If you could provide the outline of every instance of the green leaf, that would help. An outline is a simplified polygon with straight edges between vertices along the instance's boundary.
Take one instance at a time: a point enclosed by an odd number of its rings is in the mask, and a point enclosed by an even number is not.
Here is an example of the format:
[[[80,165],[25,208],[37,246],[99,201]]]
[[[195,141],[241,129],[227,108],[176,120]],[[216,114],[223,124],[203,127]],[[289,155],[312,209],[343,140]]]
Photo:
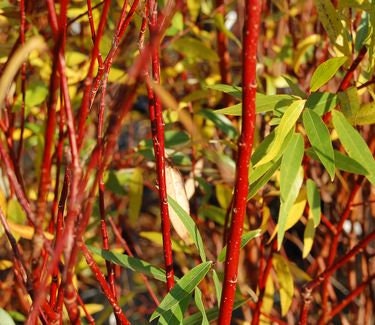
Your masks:
[[[198,309],[201,313],[202,317],[202,325],[209,325],[209,322],[206,314],[206,310],[203,301],[202,294],[201,290],[197,287],[196,286],[194,295],[195,303]]]
[[[257,92],[256,97],[256,113],[263,113],[275,110],[282,110],[291,105],[296,99],[296,97],[288,95],[265,95]],[[222,114],[238,116],[242,116],[242,103],[237,104],[221,109],[213,111],[218,114]],[[236,98],[238,93],[233,91],[229,93],[229,90],[225,93],[236,94]],[[221,87],[217,87],[218,89],[224,89]],[[240,93],[242,95],[242,89]]]
[[[276,158],[279,154],[282,149],[284,142],[285,138],[287,138],[288,134],[291,129],[295,127],[295,123],[296,123],[303,109],[306,100],[296,100],[291,104],[285,112],[278,126],[275,130],[275,138],[270,147],[268,153],[255,165],[258,166],[264,164]]]
[[[165,313],[164,313],[159,317],[157,325],[180,325],[184,317],[184,314],[187,309],[188,306],[191,299],[191,296],[187,296],[183,299],[176,305]]]
[[[375,102],[365,104],[358,109],[356,113],[350,120],[354,125],[365,125],[374,124],[375,122]]]
[[[334,110],[333,113],[333,124],[337,132],[339,138],[349,156],[355,160],[361,165],[370,173],[366,176],[371,183],[375,185],[375,161],[371,152],[368,146],[358,131],[354,129],[341,112]]]
[[[257,230],[250,231],[242,235],[241,240],[240,248],[242,248],[251,240],[257,237],[261,234],[261,230],[259,229],[255,229]],[[225,246],[220,253],[218,257],[218,261],[222,263],[225,259],[227,250],[227,246]]]
[[[310,83],[310,91],[313,92],[317,90],[328,82],[336,73],[341,66],[346,62],[348,58],[345,56],[343,57],[337,57],[329,59],[318,66],[318,67],[313,74]]]
[[[192,239],[198,251],[202,261],[205,262],[206,260],[206,255],[204,249],[203,241],[198,229],[194,221],[186,212],[172,197],[168,196],[168,202],[170,206],[171,206],[186,228]]]
[[[138,219],[141,208],[142,203],[143,191],[143,170],[140,168],[135,168],[131,176],[129,184],[129,199],[128,214],[130,223],[134,226]]]
[[[304,150],[304,145],[302,135],[295,133],[284,153],[281,164],[280,171],[280,199],[281,203],[278,221],[278,249],[281,248],[283,238],[285,233],[288,215],[299,193],[303,180],[303,170],[301,166]]]
[[[217,84],[213,85],[206,85],[205,87],[209,89],[211,89],[225,93],[230,95],[238,99],[242,99],[242,88],[238,86],[223,84]]]
[[[182,324],[185,325],[201,325],[202,323],[202,316],[201,312],[198,312],[184,319]],[[218,310],[217,306],[206,311],[207,319],[208,317],[209,322],[213,322],[214,321],[218,318],[219,314],[219,308]],[[236,300],[233,307],[233,310],[236,310],[245,304],[250,300],[248,299],[244,299],[246,300]]]
[[[216,296],[218,303],[218,307],[220,307],[222,291],[222,285],[218,275],[216,271],[214,270],[212,270],[213,274],[213,279],[215,290]]]
[[[334,152],[328,129],[318,114],[311,110],[308,109],[303,112],[303,122],[306,130],[307,136],[314,150],[330,176],[332,182],[335,175],[335,169]]]
[[[217,53],[212,49],[204,44],[201,40],[186,36],[177,39],[171,44],[172,48],[184,56],[190,59],[199,60],[205,60],[214,62],[218,62],[219,60]]]
[[[347,156],[336,150],[334,150],[335,164],[336,168],[340,170],[355,174],[366,175],[368,174],[368,172],[363,166],[353,159]],[[316,160],[320,160],[319,159],[313,148],[310,148],[306,150],[306,154],[310,157]]]
[[[309,211],[311,214],[313,218],[314,226],[316,227],[320,224],[321,212],[321,206],[320,195],[317,187],[314,181],[310,179],[307,179],[306,183],[307,197],[309,205]]]
[[[0,324],[3,325],[15,325],[15,323],[14,321],[8,313],[2,308],[0,308]]]
[[[335,45],[342,53],[349,56],[350,54],[349,44],[347,32],[347,28],[344,28],[344,26],[337,11],[336,10],[331,1],[321,0],[314,0],[317,9],[319,18],[330,39],[331,43]]]
[[[166,275],[164,270],[155,266],[154,266],[147,262],[140,259],[128,256],[129,255],[119,253],[112,251],[100,249],[89,245],[87,245],[88,249],[95,254],[101,256],[106,260],[138,273],[141,273],[163,282],[166,282]]]
[[[338,93],[338,97],[340,104],[341,109],[344,114],[347,118],[351,118],[356,115],[359,109],[360,105],[359,99],[356,87],[349,87],[349,88],[344,91],[345,92],[340,92]]]
[[[224,224],[225,217],[226,213],[226,210],[222,208],[213,205],[205,204],[199,208],[198,213],[201,218],[208,219],[213,221],[218,224],[223,226]]]
[[[216,127],[225,133],[229,138],[233,138],[237,136],[238,134],[238,130],[234,127],[233,127],[232,123],[228,118],[223,115],[218,114],[217,115],[215,111],[208,109],[203,109],[198,113],[214,123]]]
[[[148,240],[160,247],[163,247],[163,237],[161,232],[151,231],[140,231],[139,236]],[[175,252],[183,252],[187,254],[192,254],[192,250],[187,246],[179,244],[181,242],[172,238],[171,240],[172,246],[172,250]]]
[[[159,305],[156,310],[151,316],[150,321],[151,321],[164,314],[180,303],[184,299],[189,296],[205,276],[212,266],[212,262],[204,262],[198,265],[185,274],[182,278],[178,280],[174,286],[164,298]]]
[[[26,114],[28,114],[28,111],[32,108],[38,106],[43,103],[46,99],[49,91],[47,86],[44,83],[40,82],[32,82],[27,88],[25,94],[25,104],[26,110],[27,108]],[[23,97],[19,96],[16,101],[14,105],[14,112],[18,112],[21,107],[22,98]]]
[[[286,76],[283,76],[283,77],[287,83],[291,90],[293,94],[303,99],[306,99],[307,97],[306,93],[303,91],[301,89],[298,84],[294,82]]]
[[[281,159],[278,159],[278,160],[274,162],[272,161],[255,169],[255,171],[250,174],[250,179],[248,199],[249,200],[254,197],[259,190],[267,183],[274,174],[279,167],[281,163]],[[258,177],[257,171],[262,171],[261,175]]]
[[[321,116],[335,108],[337,104],[338,98],[336,94],[334,94],[326,92],[313,92],[308,98],[305,105],[305,108],[311,109],[320,116]]]
[[[242,114],[242,103],[240,103],[221,109],[215,110],[216,115],[217,114],[221,114],[237,116],[241,116]]]
[[[286,261],[284,257],[278,254],[274,254],[272,260],[273,264],[276,274],[279,285],[280,294],[281,312],[282,316],[286,315],[291,305],[293,299],[294,291],[294,284],[293,277],[289,268],[288,262]]]

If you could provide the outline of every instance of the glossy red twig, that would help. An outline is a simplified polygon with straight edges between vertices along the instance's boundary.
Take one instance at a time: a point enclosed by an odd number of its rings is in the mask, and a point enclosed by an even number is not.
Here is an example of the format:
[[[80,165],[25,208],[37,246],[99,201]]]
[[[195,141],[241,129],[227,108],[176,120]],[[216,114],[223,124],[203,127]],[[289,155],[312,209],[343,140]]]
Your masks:
[[[225,263],[225,269],[219,317],[219,325],[229,325],[231,321],[234,298],[237,282],[237,278],[241,237],[243,230],[243,226],[245,214],[248,191],[248,174],[253,142],[255,126],[256,108],[255,102],[256,92],[256,63],[257,47],[260,24],[261,2],[258,0],[247,0],[245,6],[245,17],[243,33],[243,64],[242,85],[243,89],[242,98],[242,129],[238,144],[237,168],[233,204],[233,208],[231,224],[227,244],[227,251]]]
[[[173,261],[171,237],[171,225],[169,216],[167,190],[166,186],[165,167],[164,127],[164,123],[162,113],[162,104],[160,98],[152,89],[152,85],[148,84],[147,86],[149,103],[149,111],[151,126],[153,145],[155,156],[158,187],[162,225],[163,249],[165,264],[167,285],[168,291],[174,286],[174,278]],[[150,37],[152,38],[157,36],[159,32],[158,15],[158,5],[156,1],[152,0],[148,0],[147,4],[149,13],[149,23]],[[153,82],[160,84],[160,71],[159,50],[159,46],[154,46],[151,53],[152,63],[152,74]]]

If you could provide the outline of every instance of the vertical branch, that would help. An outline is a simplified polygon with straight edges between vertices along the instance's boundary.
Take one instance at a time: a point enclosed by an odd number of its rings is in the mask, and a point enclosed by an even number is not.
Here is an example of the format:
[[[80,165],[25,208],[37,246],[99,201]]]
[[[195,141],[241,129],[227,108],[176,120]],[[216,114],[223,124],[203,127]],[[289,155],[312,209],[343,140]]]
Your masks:
[[[242,76],[243,96],[242,121],[242,129],[238,144],[237,168],[233,204],[233,208],[231,224],[228,239],[224,278],[219,317],[219,325],[230,325],[237,280],[240,246],[240,242],[243,229],[243,225],[246,208],[248,189],[248,173],[250,160],[252,149],[255,126],[256,108],[255,104],[256,88],[256,59],[258,35],[259,36],[261,4],[259,0],[247,0],[245,7],[245,18],[243,32],[243,72]]]
[[[18,149],[17,156],[17,160],[19,166],[21,162],[21,157],[23,149],[23,139],[25,120],[25,112],[26,78],[26,62],[23,62],[21,68],[21,85],[22,99],[21,103],[20,122],[20,136]],[[20,38],[21,46],[25,44],[26,17],[25,0],[21,0],[20,3]]]
[[[163,248],[166,270],[167,287],[169,291],[174,286],[174,276],[171,237],[171,225],[169,215],[165,171],[165,159],[164,136],[164,123],[162,115],[162,105],[160,99],[151,88],[151,84],[148,85],[149,107],[153,144],[155,156],[160,205],[162,224]],[[159,33],[157,1],[152,0],[148,0],[148,7],[150,18],[149,24],[150,36],[151,39]],[[159,50],[159,46],[153,46],[151,50],[152,66],[152,72],[153,82],[160,84],[160,71]]]
[[[221,79],[221,84],[231,84],[230,63],[230,57],[228,49],[228,38],[222,30],[217,30],[217,42],[219,61],[219,67]],[[220,16],[221,14],[223,21],[225,18],[225,7],[224,0],[216,0],[217,11]],[[230,106],[231,96],[227,94],[223,94],[223,104],[226,106]]]

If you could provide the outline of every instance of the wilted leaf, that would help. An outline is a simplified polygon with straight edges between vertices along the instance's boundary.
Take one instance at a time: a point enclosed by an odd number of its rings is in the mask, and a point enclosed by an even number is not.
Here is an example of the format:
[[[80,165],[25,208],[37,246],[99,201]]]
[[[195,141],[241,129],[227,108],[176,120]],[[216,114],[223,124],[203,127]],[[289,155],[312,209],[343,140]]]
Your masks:
[[[0,324],[5,325],[16,325],[14,321],[10,315],[2,308],[0,308]]]
[[[186,193],[183,179],[181,173],[174,167],[167,163],[165,170],[165,174],[167,190],[168,195],[174,200],[178,202],[182,210],[185,211],[188,217],[190,213],[190,208],[188,199]],[[176,211],[169,206],[169,215],[173,226],[176,232],[184,242],[189,245],[193,242],[186,227]]]

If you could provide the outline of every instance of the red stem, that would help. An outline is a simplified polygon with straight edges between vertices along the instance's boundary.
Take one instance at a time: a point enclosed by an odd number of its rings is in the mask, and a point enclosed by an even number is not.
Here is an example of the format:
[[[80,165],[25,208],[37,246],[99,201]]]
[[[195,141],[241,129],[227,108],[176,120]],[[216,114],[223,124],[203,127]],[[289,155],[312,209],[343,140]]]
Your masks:
[[[355,256],[369,244],[373,240],[375,240],[375,231],[367,236],[355,246],[340,259],[338,260],[329,267],[306,285],[304,286],[302,294],[303,298],[303,302],[301,307],[301,311],[300,320],[299,324],[306,325],[308,320],[308,312],[312,302],[312,291],[324,281],[332,275],[336,270],[340,268],[348,262],[351,258]]]
[[[164,124],[162,114],[162,107],[161,100],[151,88],[148,84],[149,108],[153,144],[155,156],[160,205],[162,225],[163,245],[163,249],[165,264],[167,285],[168,291],[174,286],[174,280],[173,259],[171,239],[171,227],[168,208],[168,202],[165,173],[165,159],[164,136]],[[150,18],[149,22],[150,38],[154,37],[159,34],[158,17],[158,13],[157,2],[153,0],[149,0],[147,5],[148,7]],[[159,50],[158,46],[154,46],[151,53],[152,59],[152,76],[155,83],[160,83],[160,71]]]
[[[245,4],[245,16],[243,32],[243,67],[242,82],[243,90],[242,125],[242,129],[238,144],[237,170],[233,202],[233,210],[231,224],[228,238],[223,287],[219,317],[219,325],[229,325],[231,321],[232,312],[237,281],[241,237],[243,230],[243,226],[246,208],[248,189],[248,176],[249,166],[253,144],[256,112],[255,107],[256,85],[256,61],[257,47],[260,24],[261,2],[258,0],[247,0]]]
[[[101,272],[99,267],[95,262],[92,256],[85,245],[81,242],[80,247],[82,252],[85,258],[88,265],[94,274],[107,298],[109,302],[113,307],[114,313],[120,324],[130,324],[117,302],[112,292],[110,287],[107,283],[104,276]]]

